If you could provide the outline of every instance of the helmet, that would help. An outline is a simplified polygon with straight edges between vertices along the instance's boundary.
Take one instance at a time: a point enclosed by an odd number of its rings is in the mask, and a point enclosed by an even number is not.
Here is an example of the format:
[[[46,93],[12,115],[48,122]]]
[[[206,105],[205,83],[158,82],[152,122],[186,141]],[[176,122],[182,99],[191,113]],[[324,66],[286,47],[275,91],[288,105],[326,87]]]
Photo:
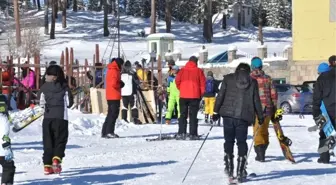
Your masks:
[[[251,67],[252,69],[261,68],[263,65],[262,60],[258,57],[253,57],[251,60]]]

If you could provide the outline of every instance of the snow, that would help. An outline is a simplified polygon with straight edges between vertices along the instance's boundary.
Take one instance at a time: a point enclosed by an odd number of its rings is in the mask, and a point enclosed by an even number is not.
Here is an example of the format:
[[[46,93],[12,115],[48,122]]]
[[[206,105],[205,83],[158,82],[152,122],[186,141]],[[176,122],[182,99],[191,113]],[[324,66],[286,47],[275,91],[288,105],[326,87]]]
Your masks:
[[[41,184],[45,185],[92,184],[125,184],[129,185],[148,184],[162,185],[171,184],[180,184],[193,159],[201,145],[202,141],[178,141],[172,140],[166,141],[146,142],[144,138],[152,138],[158,136],[161,126],[156,124],[140,125],[128,124],[118,121],[115,132],[123,138],[109,140],[100,138],[100,130],[104,120],[104,115],[83,114],[77,111],[69,110],[70,119],[69,128],[69,139],[63,164],[63,173],[59,176],[43,176],[42,151],[43,153],[41,119],[20,132],[11,134],[16,168],[15,184],[26,185]],[[312,117],[307,115],[305,119],[299,119],[297,115],[285,115],[282,124],[285,135],[293,141],[291,148],[297,164],[292,164],[284,159],[272,126],[270,126],[270,141],[265,164],[254,161],[255,154],[253,149],[248,159],[247,171],[258,174],[256,178],[244,184],[249,185],[261,184],[266,185],[281,185],[285,182],[291,185],[335,184],[335,159],[331,158],[332,164],[320,164],[316,163],[317,157],[318,133],[308,132],[306,128],[314,124]],[[223,157],[223,132],[222,127],[214,127],[211,132],[184,184],[192,185],[196,184],[209,185],[225,184]],[[176,124],[162,126],[162,132],[166,134],[174,134],[178,128]],[[207,134],[210,127],[199,121],[199,134]],[[252,128],[249,127],[248,146],[252,141]],[[201,120],[204,116],[199,114]]]
[[[177,37],[173,34],[169,33],[157,33],[153,34],[150,34],[147,38],[148,40],[161,39],[169,39],[173,40]]]
[[[229,45],[228,51],[236,51],[237,49],[237,47],[233,45],[231,45],[230,47]]]

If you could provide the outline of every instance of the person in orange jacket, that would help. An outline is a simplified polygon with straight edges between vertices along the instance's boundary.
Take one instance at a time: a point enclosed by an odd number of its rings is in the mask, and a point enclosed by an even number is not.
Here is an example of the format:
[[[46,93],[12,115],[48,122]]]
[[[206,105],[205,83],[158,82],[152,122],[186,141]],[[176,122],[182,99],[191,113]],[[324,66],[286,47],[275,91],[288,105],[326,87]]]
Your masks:
[[[105,138],[119,138],[119,136],[113,132],[115,132],[115,124],[120,112],[121,89],[122,87],[123,89],[124,84],[121,80],[121,72],[122,66],[124,62],[122,58],[116,58],[118,59],[112,58],[111,63],[107,65],[106,82],[106,98],[108,106],[108,110],[106,118],[102,128],[102,137]]]

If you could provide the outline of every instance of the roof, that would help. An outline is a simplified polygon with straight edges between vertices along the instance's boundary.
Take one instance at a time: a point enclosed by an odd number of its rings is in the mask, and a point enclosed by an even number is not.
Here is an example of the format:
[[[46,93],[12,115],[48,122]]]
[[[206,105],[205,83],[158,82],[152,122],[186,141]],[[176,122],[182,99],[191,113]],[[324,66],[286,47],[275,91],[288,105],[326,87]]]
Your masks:
[[[165,39],[169,39],[173,40],[177,37],[173,34],[169,33],[153,33],[155,34],[150,34],[147,38],[147,40],[154,40]]]

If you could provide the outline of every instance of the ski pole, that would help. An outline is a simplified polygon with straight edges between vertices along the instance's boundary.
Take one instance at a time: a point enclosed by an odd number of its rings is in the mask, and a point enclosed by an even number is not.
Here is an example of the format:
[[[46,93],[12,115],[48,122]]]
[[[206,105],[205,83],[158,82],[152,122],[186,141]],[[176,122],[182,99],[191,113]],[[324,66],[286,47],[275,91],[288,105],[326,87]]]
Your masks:
[[[261,125],[259,125],[255,132],[253,136],[252,141],[250,145],[250,147],[246,158],[248,159],[252,148],[254,143],[255,136],[256,136],[259,130],[260,126]]]
[[[191,169],[194,163],[197,158],[197,157],[201,150],[204,144],[208,137],[208,136],[210,133],[213,127],[213,125],[212,125],[209,130],[204,140],[203,141],[203,142],[197,153],[192,162],[189,168],[182,181],[182,183],[184,182],[189,173],[189,172]]]

